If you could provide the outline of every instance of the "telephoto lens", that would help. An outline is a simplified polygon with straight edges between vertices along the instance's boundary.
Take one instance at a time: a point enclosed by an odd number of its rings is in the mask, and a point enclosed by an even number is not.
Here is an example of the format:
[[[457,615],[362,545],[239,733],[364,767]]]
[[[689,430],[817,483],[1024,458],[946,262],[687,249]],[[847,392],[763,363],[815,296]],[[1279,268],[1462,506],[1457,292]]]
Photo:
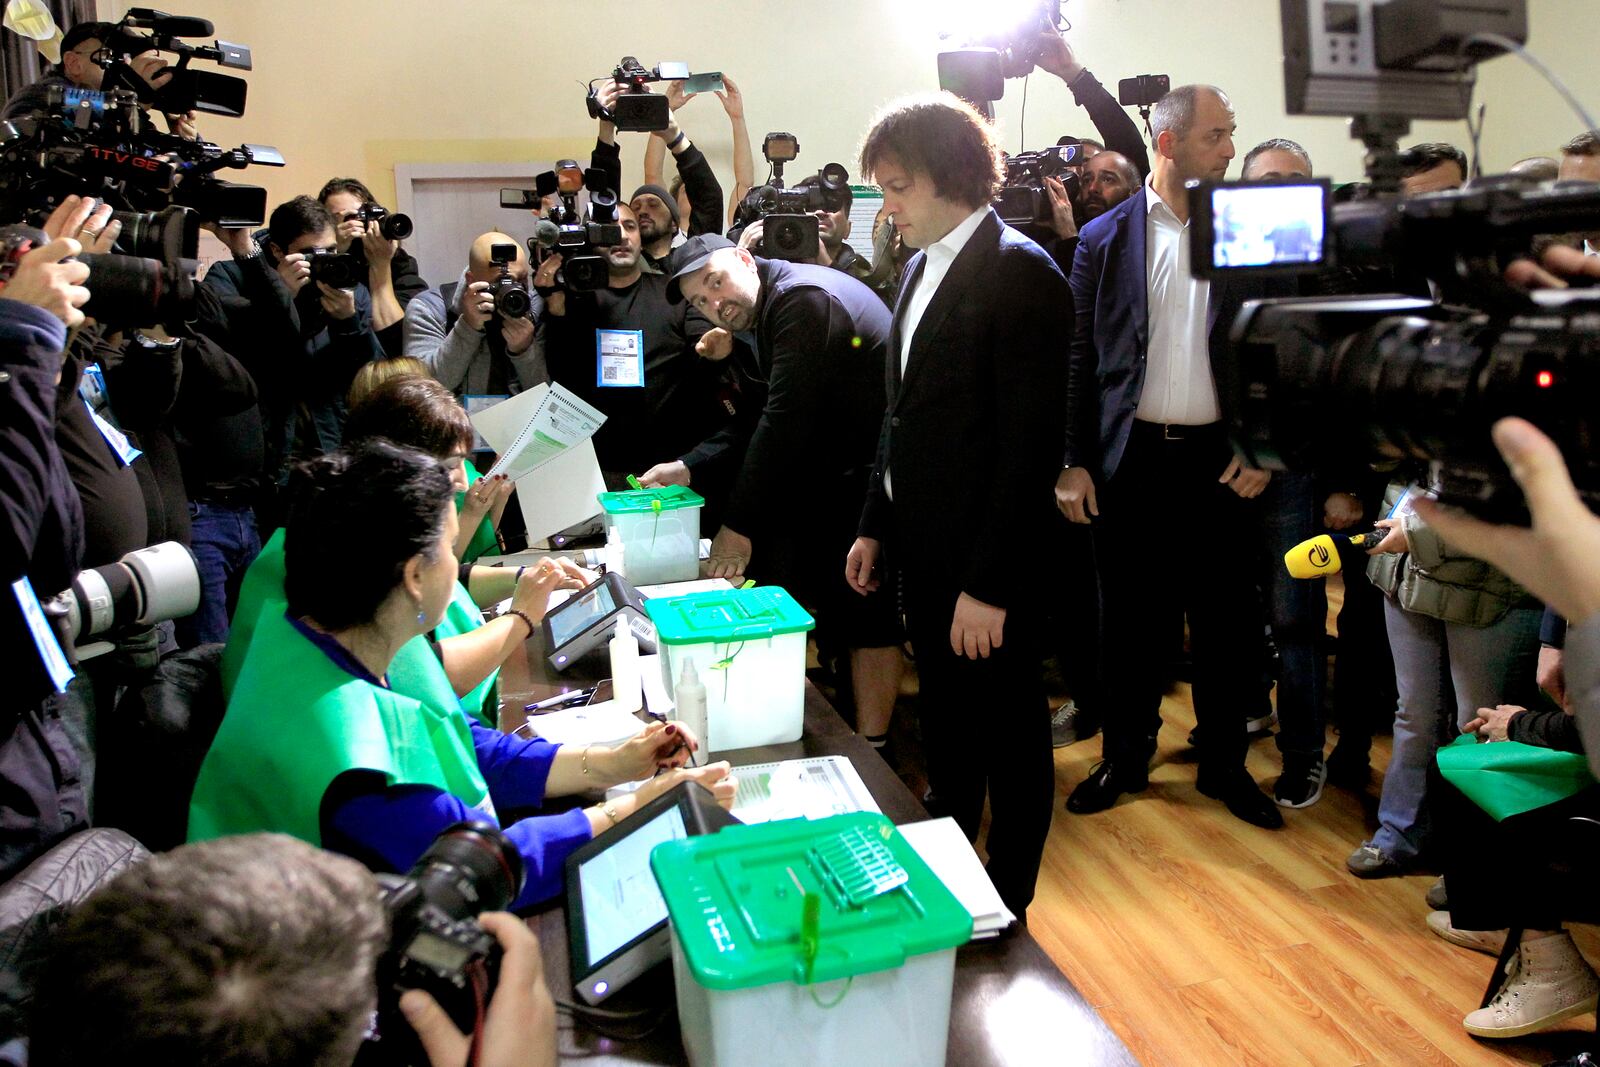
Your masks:
[[[199,215],[187,207],[171,205],[156,212],[135,212],[117,211],[112,213],[111,220],[122,222],[122,229],[114,247],[116,251],[126,255],[157,260],[167,264],[175,264],[182,259],[196,259],[198,255]]]
[[[174,263],[126,255],[86,253],[77,257],[91,268],[85,285],[91,294],[82,309],[85,315],[100,323],[116,327],[153,326],[194,319],[196,265],[193,260],[180,260]]]

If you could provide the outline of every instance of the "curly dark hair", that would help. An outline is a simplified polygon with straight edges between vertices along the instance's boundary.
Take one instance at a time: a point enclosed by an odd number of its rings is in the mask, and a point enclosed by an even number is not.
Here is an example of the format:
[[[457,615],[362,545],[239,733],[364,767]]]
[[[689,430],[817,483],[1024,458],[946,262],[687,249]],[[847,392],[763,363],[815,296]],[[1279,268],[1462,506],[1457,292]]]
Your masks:
[[[860,155],[861,172],[870,180],[879,166],[891,160],[910,172],[929,176],[939,197],[978,208],[990,203],[1004,178],[1004,163],[992,126],[972,106],[947,92],[910,97],[893,103],[879,115],[862,144]]]

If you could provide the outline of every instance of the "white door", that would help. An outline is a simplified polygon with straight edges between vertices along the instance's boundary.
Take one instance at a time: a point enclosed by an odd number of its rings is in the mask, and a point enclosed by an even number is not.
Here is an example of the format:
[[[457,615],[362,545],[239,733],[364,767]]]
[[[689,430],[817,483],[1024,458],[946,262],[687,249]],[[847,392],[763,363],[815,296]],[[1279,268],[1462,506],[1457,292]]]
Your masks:
[[[551,169],[551,163],[459,164],[401,164],[396,166],[397,208],[412,217],[416,231],[405,243],[407,250],[418,260],[421,276],[434,288],[458,280],[473,240],[487,231],[498,230],[512,236],[526,249],[526,240],[533,235],[536,218],[530,211],[499,208],[500,188],[532,188],[536,174]]]

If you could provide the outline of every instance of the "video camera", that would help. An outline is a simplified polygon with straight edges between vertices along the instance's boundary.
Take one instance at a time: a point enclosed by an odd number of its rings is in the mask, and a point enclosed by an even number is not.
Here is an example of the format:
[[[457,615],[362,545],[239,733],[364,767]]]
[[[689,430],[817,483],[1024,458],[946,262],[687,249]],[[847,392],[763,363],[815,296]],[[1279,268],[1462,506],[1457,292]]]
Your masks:
[[[1025,77],[1034,69],[1040,57],[1040,36],[1046,33],[1059,33],[1063,30],[1062,0],[1033,0],[1025,5],[1013,5],[1017,16],[1006,22],[993,24],[991,11],[978,12],[974,16],[982,21],[974,27],[948,28],[941,36],[958,40],[959,48],[937,54],[939,86],[967,100],[992,119],[993,102],[1003,97],[1005,78]]]
[[[1053,220],[1052,202],[1044,181],[1048,176],[1059,180],[1066,189],[1076,217],[1082,218],[1080,178],[1073,167],[1079,161],[1081,148],[1078,144],[1067,144],[1009,156],[1005,160],[1006,177],[995,197],[995,207],[1003,222],[1015,226],[1043,226]]]
[[[1472,9],[1402,0],[1325,4],[1320,0],[1282,0],[1290,113],[1328,113],[1343,98],[1370,109],[1354,117],[1351,131],[1369,144],[1369,193],[1336,205],[1326,182],[1191,183],[1194,273],[1205,278],[1227,273],[1288,274],[1323,290],[1355,290],[1358,295],[1264,300],[1247,303],[1232,329],[1243,384],[1232,430],[1258,466],[1303,470],[1335,456],[1424,463],[1440,497],[1496,519],[1525,517],[1520,492],[1490,442],[1490,426],[1501,417],[1518,414],[1540,426],[1561,448],[1577,486],[1591,507],[1600,506],[1600,457],[1591,400],[1600,381],[1600,298],[1587,290],[1524,294],[1502,281],[1506,261],[1530,254],[1536,236],[1600,229],[1600,185],[1531,185],[1508,176],[1475,180],[1464,189],[1400,198],[1394,191],[1402,165],[1396,139],[1409,128],[1409,117],[1461,118],[1468,106],[1455,56],[1474,63],[1493,53],[1478,46],[1477,33],[1527,36],[1523,0],[1498,0]],[[1408,279],[1427,280],[1441,292],[1443,303],[1380,292]]]
[[[617,218],[617,196],[603,170],[582,170],[575,160],[560,160],[555,169],[537,175],[534,190],[501,189],[500,198],[502,208],[538,211],[548,196],[558,196],[558,201],[538,224],[531,246],[562,255],[561,282],[569,292],[592,291],[606,287],[609,279],[608,263],[601,250],[622,243],[623,237]],[[580,212],[577,201],[578,193],[588,188],[588,207]]]
[[[634,56],[624,56],[610,76],[622,89],[610,110],[601,105],[594,85],[600,78],[590,82],[586,106],[592,118],[611,121],[619,131],[650,132],[668,129],[670,122],[670,107],[665,95],[650,92],[644,87],[651,82],[681,80],[689,77],[688,64],[680,62],[662,62],[654,69],[644,68]]]
[[[230,69],[253,70],[250,47],[215,39],[212,47],[190,45],[181,38],[210,37],[215,29],[207,19],[171,15],[148,8],[129,8],[94,58],[105,69],[102,90],[125,89],[135,92],[142,102],[168,114],[183,114],[192,111],[235,117],[244,115],[248,84],[241,78],[190,68],[192,60],[210,61]],[[162,72],[171,76],[160,88],[154,88],[131,67],[131,57],[152,50],[171,52],[179,57],[178,63]]]
[[[148,327],[184,321],[193,317],[197,262],[192,258],[161,259],[115,254],[82,253],[76,258],[90,267],[88,279],[83,283],[91,295],[82,308],[83,314],[113,328]],[[31,226],[15,225],[0,227],[0,295],[13,274],[20,259],[30,251],[50,242],[46,233]],[[150,216],[137,216],[142,222]]]
[[[498,942],[475,921],[484,912],[505,910],[522,890],[525,874],[520,853],[491,822],[466,820],[443,830],[406,875],[377,874],[391,928],[389,945],[377,962],[378,1000],[375,1034],[363,1047],[356,1064],[426,1065],[430,1062],[399,1008],[399,997],[409,989],[420,989],[430,994],[464,1033],[473,1034],[479,1027],[497,979],[502,951]]]
[[[819,223],[813,212],[822,211],[837,212],[846,206],[850,198],[848,171],[840,163],[830,163],[821,168],[809,183],[794,189],[784,188],[783,166],[798,157],[798,139],[789,133],[771,132],[763,139],[763,154],[773,171],[768,183],[750,190],[736,210],[732,232],[739,232],[758,219],[763,223],[762,238],[751,247],[752,254],[767,258],[791,261],[813,261],[820,255]]]

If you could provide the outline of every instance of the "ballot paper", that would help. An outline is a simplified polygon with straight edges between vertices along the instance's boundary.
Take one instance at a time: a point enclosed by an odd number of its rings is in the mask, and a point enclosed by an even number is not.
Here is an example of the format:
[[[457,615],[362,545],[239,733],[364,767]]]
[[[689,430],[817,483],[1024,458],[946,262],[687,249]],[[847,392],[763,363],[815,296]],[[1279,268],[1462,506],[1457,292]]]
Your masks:
[[[1015,915],[1006,908],[968,840],[954,820],[948,817],[897,826],[899,832],[973,917],[973,940],[993,938],[1015,921]]]
[[[850,222],[850,233],[857,236],[856,244],[851,246],[856,253],[870,265],[875,251],[873,237],[876,217],[884,202],[883,194],[878,187],[870,185],[851,185],[852,201],[848,215]]]
[[[634,713],[621,710],[614,701],[603,701],[583,706],[531,715],[525,724],[525,730],[553,743],[576,746],[615,744],[627,740],[642,731],[645,725]]]
[[[541,384],[470,416],[473,426],[500,458],[483,476],[492,477],[503,474],[514,481],[530,538],[542,538],[586,521],[599,513],[598,494],[607,491],[593,450],[592,437],[606,416],[561,386]]]
[[[732,813],[747,825],[791,818],[820,818],[862,811],[881,812],[848,757],[826,756],[732,767],[738,783]]]

